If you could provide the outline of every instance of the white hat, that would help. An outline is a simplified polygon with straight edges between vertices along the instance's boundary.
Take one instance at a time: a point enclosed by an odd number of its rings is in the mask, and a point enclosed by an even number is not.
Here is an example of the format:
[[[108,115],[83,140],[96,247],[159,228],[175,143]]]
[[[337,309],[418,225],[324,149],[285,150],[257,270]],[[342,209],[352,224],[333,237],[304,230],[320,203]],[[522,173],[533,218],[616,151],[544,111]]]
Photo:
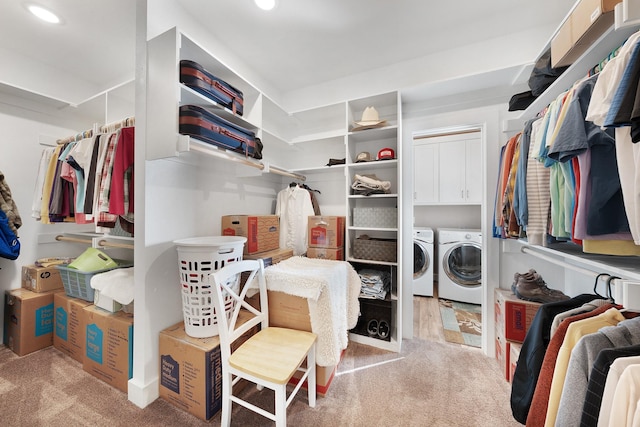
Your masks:
[[[363,112],[361,121],[355,121],[356,126],[351,130],[354,131],[367,129],[384,126],[386,122],[385,120],[380,120],[379,115],[377,111],[374,107],[370,106],[365,108]]]

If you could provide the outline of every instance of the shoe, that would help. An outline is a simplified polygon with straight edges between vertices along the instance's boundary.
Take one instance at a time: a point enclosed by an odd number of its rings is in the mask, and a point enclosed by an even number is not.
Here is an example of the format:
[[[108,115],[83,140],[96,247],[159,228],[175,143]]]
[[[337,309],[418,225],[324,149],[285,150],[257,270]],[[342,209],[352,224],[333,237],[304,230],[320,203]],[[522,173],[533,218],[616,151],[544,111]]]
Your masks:
[[[520,299],[534,302],[545,303],[561,301],[571,298],[558,290],[548,288],[542,277],[532,269],[528,272],[523,274],[517,273],[514,276],[514,284],[512,285],[512,289],[515,295]]]

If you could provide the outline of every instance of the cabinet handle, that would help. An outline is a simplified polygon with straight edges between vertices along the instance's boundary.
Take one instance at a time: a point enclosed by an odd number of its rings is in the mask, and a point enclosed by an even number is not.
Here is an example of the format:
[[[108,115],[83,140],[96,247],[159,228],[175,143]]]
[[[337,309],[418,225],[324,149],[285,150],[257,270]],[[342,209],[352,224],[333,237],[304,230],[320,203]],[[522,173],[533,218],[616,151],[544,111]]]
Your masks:
[[[461,190],[461,199],[464,199],[464,190]]]
[[[469,190],[467,190],[467,198],[469,198]]]

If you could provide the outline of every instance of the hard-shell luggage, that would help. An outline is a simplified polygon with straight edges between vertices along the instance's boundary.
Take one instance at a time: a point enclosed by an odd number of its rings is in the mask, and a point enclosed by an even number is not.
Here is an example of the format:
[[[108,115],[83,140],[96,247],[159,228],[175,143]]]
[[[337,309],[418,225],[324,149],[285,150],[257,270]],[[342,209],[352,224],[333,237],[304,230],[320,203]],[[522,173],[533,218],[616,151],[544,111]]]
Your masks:
[[[243,153],[248,156],[254,157],[256,144],[254,132],[239,126],[224,119],[199,106],[191,105],[184,105],[180,107],[179,118],[179,132],[181,133],[220,147]]]
[[[180,82],[184,84],[221,105],[233,111],[234,114],[243,115],[243,94],[241,91],[213,75],[196,62],[188,60],[180,60]]]

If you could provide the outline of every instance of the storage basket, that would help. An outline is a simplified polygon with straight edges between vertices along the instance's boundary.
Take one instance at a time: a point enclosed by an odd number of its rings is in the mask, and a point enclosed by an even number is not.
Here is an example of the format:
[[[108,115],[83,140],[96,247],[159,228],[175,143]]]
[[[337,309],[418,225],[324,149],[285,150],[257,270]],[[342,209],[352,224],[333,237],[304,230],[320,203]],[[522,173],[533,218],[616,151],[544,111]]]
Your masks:
[[[94,290],[90,285],[91,278],[95,275],[112,270],[117,268],[134,266],[132,262],[124,260],[113,260],[117,266],[88,272],[69,267],[70,264],[64,264],[56,266],[60,272],[61,277],[65,291],[68,296],[79,298],[94,303]]]
[[[385,228],[397,228],[397,208],[393,207],[391,208],[376,207],[372,208],[353,208],[353,226],[358,227]]]
[[[218,327],[217,316],[213,303],[212,291],[208,275],[224,267],[226,264],[242,260],[244,245],[248,238],[240,236],[211,236],[177,240],[173,242],[177,246],[179,271],[185,331],[187,335],[197,338],[204,338],[218,335]],[[223,296],[225,301],[225,313],[228,319],[235,307],[235,300],[229,296]],[[239,292],[239,276],[232,279],[236,282],[230,286],[234,291]]]
[[[358,237],[354,240],[353,253],[353,257],[358,259],[388,262],[397,262],[397,240],[393,239],[383,239]]]

